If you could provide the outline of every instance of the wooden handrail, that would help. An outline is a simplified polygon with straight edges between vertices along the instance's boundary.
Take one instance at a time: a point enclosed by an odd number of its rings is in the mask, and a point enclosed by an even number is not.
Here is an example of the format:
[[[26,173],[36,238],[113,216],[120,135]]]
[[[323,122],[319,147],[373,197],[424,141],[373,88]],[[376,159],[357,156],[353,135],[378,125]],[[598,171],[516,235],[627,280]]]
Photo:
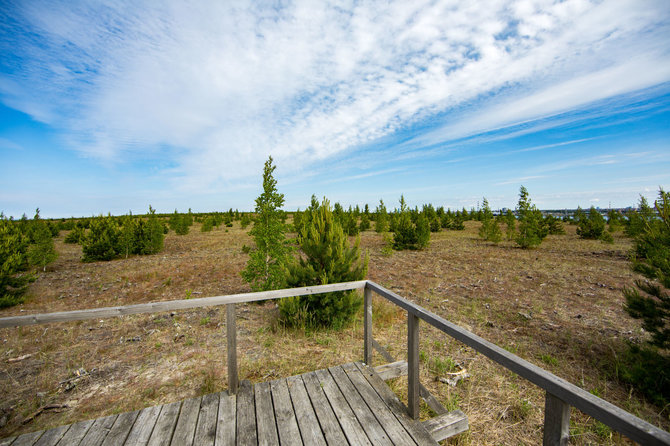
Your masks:
[[[418,367],[419,349],[419,319],[426,322],[459,341],[467,345],[546,391],[544,445],[565,444],[568,434],[570,405],[639,443],[653,445],[670,445],[670,434],[527,361],[411,302],[391,291],[371,281],[359,281],[270,291],[122,306],[0,318],[0,328],[122,316],[126,315],[198,308],[221,305],[227,305],[228,376],[230,391],[235,392],[238,384],[236,346],[235,304],[240,303],[349,290],[364,290],[364,361],[370,365],[372,358],[372,291],[408,312],[408,390],[410,415],[418,417],[419,379]]]
[[[70,321],[95,319],[121,316],[134,314],[151,313],[198,308],[236,303],[241,303],[284,298],[289,297],[359,289],[364,289],[366,281],[350,282],[268,291],[191,299],[164,301],[132,305],[60,312],[24,315],[0,318],[0,328]]]
[[[366,285],[377,294],[402,308],[412,315],[426,322],[452,337],[471,347],[501,365],[545,390],[550,397],[549,412],[545,411],[545,423],[552,423],[549,429],[549,438],[545,435],[545,444],[564,444],[566,431],[565,424],[565,404],[574,407],[639,443],[647,445],[670,445],[670,433],[665,431],[578,387],[476,335],[405,299],[393,292],[369,280]],[[553,423],[561,423],[557,428]]]

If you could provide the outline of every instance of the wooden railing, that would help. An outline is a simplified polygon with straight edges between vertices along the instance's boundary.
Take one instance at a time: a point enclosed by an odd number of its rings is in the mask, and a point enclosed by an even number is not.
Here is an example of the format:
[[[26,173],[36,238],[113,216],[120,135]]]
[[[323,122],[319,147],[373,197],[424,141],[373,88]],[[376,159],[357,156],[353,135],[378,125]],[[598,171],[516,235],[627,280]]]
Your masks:
[[[470,347],[545,390],[545,411],[543,444],[548,445],[564,445],[568,442],[570,407],[574,407],[637,442],[646,445],[670,445],[670,434],[566,381],[537,366],[405,299],[393,292],[371,281],[359,281],[308,287],[193,299],[160,302],[125,306],[0,318],[0,328],[68,321],[94,319],[126,315],[188,309],[222,305],[227,306],[227,355],[229,392],[237,392],[238,381],[235,305],[240,303],[349,290],[364,290],[364,362],[371,364],[375,342],[372,333],[372,292],[405,310],[407,314],[408,412],[415,420],[419,415],[420,388],[419,369],[419,350],[420,320],[425,322]]]

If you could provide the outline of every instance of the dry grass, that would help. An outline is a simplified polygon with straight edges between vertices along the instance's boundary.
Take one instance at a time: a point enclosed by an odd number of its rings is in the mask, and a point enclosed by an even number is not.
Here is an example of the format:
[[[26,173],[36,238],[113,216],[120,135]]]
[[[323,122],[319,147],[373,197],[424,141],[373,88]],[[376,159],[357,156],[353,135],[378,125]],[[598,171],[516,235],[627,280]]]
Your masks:
[[[538,249],[526,251],[506,242],[496,246],[476,238],[478,223],[469,222],[465,231],[435,233],[426,251],[383,254],[384,239],[373,231],[362,234],[362,245],[371,254],[369,278],[463,327],[667,430],[670,425],[669,413],[654,406],[616,380],[616,357],[629,338],[637,342],[643,337],[638,323],[624,314],[621,288],[633,282],[627,259],[630,241],[616,236],[614,245],[577,239],[572,226],[566,236],[550,236]],[[225,310],[217,308],[0,330],[0,389],[6,396],[0,406],[8,421],[0,430],[0,437],[186,398],[226,389]],[[81,247],[56,243],[60,258],[31,286],[26,304],[0,312],[3,316],[236,293],[250,291],[239,275],[248,257],[240,249],[251,240],[238,226],[202,234],[196,224],[188,236],[167,235],[165,250],[159,255],[85,264],[80,262]],[[421,324],[422,381],[448,408],[460,408],[469,416],[471,431],[450,442],[457,444],[537,444],[541,439],[544,396],[541,390],[442,333]],[[237,315],[240,378],[261,382],[362,358],[362,324],[360,319],[342,332],[288,330],[276,324],[277,307],[271,303],[242,305]],[[387,302],[374,299],[374,337],[398,359],[405,357],[405,314]],[[573,410],[572,429],[574,444],[619,443],[621,439],[586,416]],[[452,387],[435,379],[454,369],[466,368],[471,377]],[[47,403],[68,405],[62,412],[46,411],[27,424],[21,422]],[[403,399],[405,382],[401,377],[391,385]],[[32,356],[16,363],[7,361],[27,354]]]

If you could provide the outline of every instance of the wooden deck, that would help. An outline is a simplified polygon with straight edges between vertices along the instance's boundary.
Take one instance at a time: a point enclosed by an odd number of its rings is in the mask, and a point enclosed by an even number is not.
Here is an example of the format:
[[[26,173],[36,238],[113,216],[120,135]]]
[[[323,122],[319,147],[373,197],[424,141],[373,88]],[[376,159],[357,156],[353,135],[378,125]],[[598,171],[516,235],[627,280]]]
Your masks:
[[[283,379],[251,385],[248,381],[242,381],[237,395],[230,396],[224,392],[87,421],[0,440],[0,446],[49,445],[199,445],[361,445],[438,445],[428,429],[431,425],[412,420],[407,414],[406,408],[374,370],[360,363],[346,364]]]

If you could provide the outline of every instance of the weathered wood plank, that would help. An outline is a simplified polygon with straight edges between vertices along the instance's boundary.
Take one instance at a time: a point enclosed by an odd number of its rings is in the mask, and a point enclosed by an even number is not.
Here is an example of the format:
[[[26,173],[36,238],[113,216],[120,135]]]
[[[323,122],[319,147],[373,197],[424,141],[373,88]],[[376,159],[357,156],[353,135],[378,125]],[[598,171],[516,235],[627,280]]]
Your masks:
[[[372,335],[372,290],[366,287],[364,290],[364,358],[364,362],[369,365],[372,365],[373,356]]]
[[[12,442],[16,439],[16,436],[10,436],[12,437],[8,437],[1,439],[0,440],[0,446],[10,446]]]
[[[216,437],[215,446],[221,446],[234,445],[236,442],[236,395],[229,395],[225,392],[221,392],[219,395],[219,405],[217,419]]]
[[[77,445],[82,439],[86,434],[90,428],[93,424],[95,420],[87,420],[72,424],[71,426],[57,444],[59,446],[66,446]]]
[[[359,363],[355,363],[356,366],[389,408],[391,408],[394,414],[398,420],[417,443],[421,445],[427,445],[436,443],[433,438],[418,421],[413,420],[410,418],[404,405],[395,394],[378,375],[376,375],[372,369]]]
[[[258,444],[257,436],[255,410],[254,393],[251,385],[248,380],[243,380],[240,384],[237,395],[236,405],[237,417],[237,445],[247,445],[254,446]]]
[[[181,406],[181,402],[173,402],[175,403],[166,404],[162,406],[150,437],[147,444],[150,446],[164,446],[170,444],[175,429]]]
[[[227,356],[228,388],[228,394],[236,394],[239,384],[237,358],[236,316],[235,313],[235,304],[227,304],[226,307]]]
[[[330,373],[326,370],[319,370],[314,372],[319,380],[319,384],[322,388],[324,393],[327,397],[336,416],[349,443],[353,445],[371,445],[367,435],[346,400]]]
[[[96,446],[101,445],[111,429],[118,415],[109,416],[97,419],[95,421],[78,446]]]
[[[394,362],[396,361],[390,353],[380,344],[378,342],[376,339],[372,338],[371,342],[372,342],[373,347],[382,355],[387,362]]]
[[[574,385],[480,337],[405,299],[373,282],[368,281],[367,286],[375,292],[388,300],[459,341],[467,345],[522,377],[545,390],[570,405],[600,421],[633,440],[644,445],[670,444],[670,432],[664,431],[610,403]]]
[[[358,392],[370,409],[378,421],[393,444],[400,445],[416,445],[415,441],[408,433],[394,415],[389,408],[376,392],[354,364],[349,363],[341,366]]]
[[[309,445],[319,445],[326,446],[326,442],[313,407],[301,376],[293,376],[286,379],[287,384],[292,403],[295,410],[295,414],[302,439],[304,444]]]
[[[346,444],[347,440],[327,398],[315,372],[310,372],[302,375],[302,379],[321,427],[322,431],[329,446],[337,446]]]
[[[163,406],[152,406],[141,410],[136,419],[126,440],[126,444],[130,444],[134,445],[143,446],[147,444],[154,428]]]
[[[140,413],[140,410],[136,411],[119,414],[110,431],[101,446],[115,446],[124,444],[129,435],[132,428]]]
[[[166,301],[132,305],[60,312],[15,316],[0,318],[0,328],[59,322],[94,319],[121,316],[133,314],[151,313],[198,308],[236,303],[240,303],[276,299],[287,297],[327,293],[329,292],[361,289],[365,287],[366,281],[349,282],[314,286],[288,289],[201,298],[181,300]]]
[[[347,376],[343,369],[339,366],[335,366],[328,369],[333,378],[370,440],[375,445],[392,445],[391,441],[382,427],[361,397]]]
[[[176,424],[171,444],[177,446],[188,446],[193,444],[194,437],[202,399],[202,396],[185,400],[182,403],[180,412]]]
[[[555,396],[546,391],[545,400],[545,412],[544,421],[543,446],[564,446],[568,444],[569,438],[570,412],[570,406]]]
[[[219,394],[209,394],[202,397],[202,400],[196,428],[194,440],[193,444],[200,446],[213,446],[215,442],[217,425],[217,417],[219,401]]]
[[[408,333],[407,337],[408,363],[408,389],[407,393],[408,405],[409,416],[415,420],[419,418],[420,401],[419,380],[419,318],[408,311],[407,315]]]
[[[385,381],[396,378],[402,376],[406,376],[408,372],[408,365],[406,361],[398,361],[389,363],[374,367],[375,372],[381,379]]]
[[[271,391],[269,382],[262,382],[254,385],[254,389],[256,412],[256,417],[258,441],[258,446],[273,445],[279,445],[279,440],[274,411]]]
[[[52,429],[46,430],[42,436],[34,444],[34,446],[53,446],[57,444],[70,427],[70,425],[64,425]]]
[[[460,410],[456,410],[435,417],[422,422],[423,425],[426,429],[436,441],[441,441],[468,430],[469,429],[467,416]]]
[[[45,431],[35,431],[37,432],[32,432],[20,435],[16,439],[12,444],[18,446],[32,446],[42,435]]]
[[[275,415],[280,443],[284,445],[303,445],[295,414],[290,397],[287,384],[286,379],[270,381],[270,385],[274,407]]]

